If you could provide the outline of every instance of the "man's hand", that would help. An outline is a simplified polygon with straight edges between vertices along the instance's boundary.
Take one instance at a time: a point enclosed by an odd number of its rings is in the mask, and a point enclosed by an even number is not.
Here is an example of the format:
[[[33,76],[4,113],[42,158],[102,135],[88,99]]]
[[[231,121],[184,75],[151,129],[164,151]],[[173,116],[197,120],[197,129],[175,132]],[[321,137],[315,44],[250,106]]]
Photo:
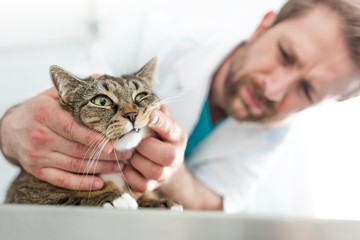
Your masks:
[[[157,188],[166,197],[180,202],[186,209],[202,209],[221,210],[223,205],[221,196],[214,192],[197,179],[188,168],[184,165],[184,154],[188,136],[186,132],[181,128],[171,116],[164,106],[161,111],[153,111],[148,126],[158,134],[159,139],[153,138],[144,139],[137,148],[133,156],[130,160],[130,164],[124,168],[125,177],[129,185],[134,189],[140,191],[149,191]]]
[[[110,143],[106,144],[102,152],[99,157],[99,162],[91,164],[88,158],[95,153],[94,148],[104,137],[100,134],[78,124],[72,117],[70,113],[62,109],[59,103],[59,98],[56,90],[53,88],[33,98],[14,109],[3,120],[0,135],[4,153],[7,156],[12,159],[17,159],[19,164],[26,170],[38,178],[58,186],[70,189],[83,190],[93,190],[102,188],[104,181],[98,177],[86,176],[82,174],[105,173],[119,171],[122,165],[113,160],[122,160],[130,158],[132,154],[131,152],[118,153],[115,154]]]
[[[161,111],[153,111],[150,117],[148,126],[159,136],[159,139],[151,137],[143,140],[137,148],[133,156],[130,160],[130,165],[124,168],[124,174],[128,184],[134,189],[141,192],[153,190],[171,178],[173,175],[183,163],[184,157],[184,153],[187,141],[187,134],[176,122],[170,115],[166,108],[164,106]]]

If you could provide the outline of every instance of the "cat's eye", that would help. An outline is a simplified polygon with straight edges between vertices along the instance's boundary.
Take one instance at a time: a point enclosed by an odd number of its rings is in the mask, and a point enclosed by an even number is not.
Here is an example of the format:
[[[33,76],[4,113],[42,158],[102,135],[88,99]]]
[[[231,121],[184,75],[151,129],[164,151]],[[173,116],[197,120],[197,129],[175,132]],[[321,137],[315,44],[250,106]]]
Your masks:
[[[142,92],[138,94],[135,96],[135,101],[138,102],[142,101],[142,100],[148,96],[149,95],[145,92]]]
[[[112,106],[113,104],[112,100],[109,98],[103,95],[98,95],[100,96],[97,96],[91,100],[92,103],[98,106],[106,107],[108,106]]]

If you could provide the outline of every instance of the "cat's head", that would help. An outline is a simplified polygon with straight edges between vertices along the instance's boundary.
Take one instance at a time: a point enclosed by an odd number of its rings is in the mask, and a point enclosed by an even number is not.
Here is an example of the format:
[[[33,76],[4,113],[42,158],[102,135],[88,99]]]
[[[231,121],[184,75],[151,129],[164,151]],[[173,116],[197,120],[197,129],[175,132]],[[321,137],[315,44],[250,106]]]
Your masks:
[[[143,138],[148,136],[152,133],[146,126],[149,120],[149,116],[152,110],[160,108],[160,102],[158,97],[152,92],[151,87],[154,80],[154,74],[156,66],[156,58],[153,58],[138,71],[132,74],[115,77],[104,75],[98,78],[89,77],[85,79],[79,78],[57,66],[51,66],[50,71],[51,79],[59,94],[62,106],[71,113],[76,121],[103,134],[108,138],[112,140],[116,149],[121,150],[130,149],[136,147]]]

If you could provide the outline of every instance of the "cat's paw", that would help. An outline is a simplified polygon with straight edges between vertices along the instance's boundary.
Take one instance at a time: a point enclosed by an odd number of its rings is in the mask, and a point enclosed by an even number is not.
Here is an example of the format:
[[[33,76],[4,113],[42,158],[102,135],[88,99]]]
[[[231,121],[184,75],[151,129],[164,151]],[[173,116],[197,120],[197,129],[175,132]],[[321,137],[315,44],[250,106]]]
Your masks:
[[[114,200],[110,203],[106,203],[102,206],[105,208],[126,209],[130,209],[134,210],[138,209],[138,205],[136,201],[131,195],[127,193],[123,193],[122,195]]]
[[[171,211],[183,212],[183,206],[179,203],[175,201],[171,200],[163,200],[163,203],[165,207]]]
[[[183,208],[182,205],[175,205],[171,207],[170,208],[171,211],[183,212]]]

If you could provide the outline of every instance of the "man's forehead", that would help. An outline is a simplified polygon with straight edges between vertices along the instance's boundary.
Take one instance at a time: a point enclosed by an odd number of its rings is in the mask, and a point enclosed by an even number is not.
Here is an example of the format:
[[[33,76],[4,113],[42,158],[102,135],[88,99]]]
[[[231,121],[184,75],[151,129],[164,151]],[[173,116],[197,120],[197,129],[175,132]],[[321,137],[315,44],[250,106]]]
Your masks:
[[[349,49],[341,30],[341,19],[336,12],[325,7],[318,7],[304,16],[284,22],[283,31],[280,30],[282,37],[292,49],[302,66],[301,71],[305,77],[317,87],[320,94],[324,97],[328,95],[342,95],[347,94],[359,85],[359,70],[352,59],[350,53]]]
[[[323,56],[330,55],[339,49],[340,51],[347,50],[348,47],[343,32],[343,21],[337,12],[323,5],[319,5],[306,13],[279,23],[280,33],[283,34],[289,38],[300,56],[315,58],[317,56]]]

